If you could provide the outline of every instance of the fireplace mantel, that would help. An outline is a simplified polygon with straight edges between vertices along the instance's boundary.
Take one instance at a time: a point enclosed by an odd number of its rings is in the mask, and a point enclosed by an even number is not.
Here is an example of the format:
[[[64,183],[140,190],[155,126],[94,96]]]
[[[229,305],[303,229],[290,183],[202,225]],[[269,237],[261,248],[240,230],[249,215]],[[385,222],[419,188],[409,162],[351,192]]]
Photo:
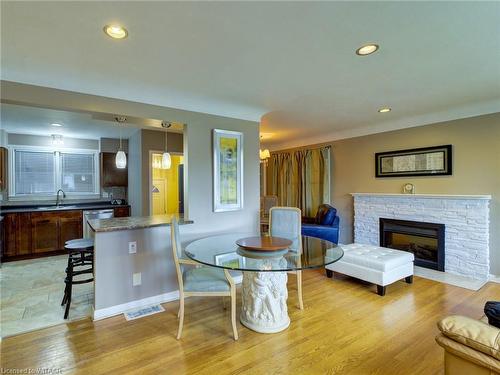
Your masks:
[[[483,200],[491,200],[491,195],[459,195],[437,194],[413,194],[391,193],[350,193],[353,197],[360,196],[387,197],[403,198],[407,198],[442,199],[452,199]]]

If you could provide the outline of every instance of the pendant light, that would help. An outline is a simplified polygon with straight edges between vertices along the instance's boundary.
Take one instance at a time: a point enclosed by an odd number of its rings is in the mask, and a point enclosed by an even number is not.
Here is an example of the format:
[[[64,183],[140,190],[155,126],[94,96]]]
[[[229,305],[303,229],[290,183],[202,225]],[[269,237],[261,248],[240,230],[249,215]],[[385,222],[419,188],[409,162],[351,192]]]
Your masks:
[[[162,160],[161,165],[162,169],[170,169],[171,165],[171,157],[169,153],[167,152],[168,144],[168,131],[165,131],[165,151],[162,155]],[[162,127],[166,128],[167,129],[171,127],[171,123],[169,122],[162,122]]]
[[[125,122],[127,118],[123,117],[115,117],[115,118],[119,125],[120,129],[120,142],[119,151],[116,153],[115,160],[116,167],[119,169],[125,169],[127,164],[127,160],[125,152],[122,149],[122,132],[121,123]]]

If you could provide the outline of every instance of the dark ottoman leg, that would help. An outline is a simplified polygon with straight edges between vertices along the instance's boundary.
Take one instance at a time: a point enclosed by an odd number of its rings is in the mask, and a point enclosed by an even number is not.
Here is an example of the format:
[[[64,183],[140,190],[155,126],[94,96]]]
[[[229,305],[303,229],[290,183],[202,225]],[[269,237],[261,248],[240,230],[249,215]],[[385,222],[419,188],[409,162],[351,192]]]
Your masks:
[[[380,296],[384,296],[386,292],[386,286],[383,286],[377,285],[377,294]]]
[[[328,278],[332,278],[333,276],[333,271],[328,269],[326,269],[326,274]]]
[[[406,283],[411,284],[413,283],[413,275],[406,277],[405,280]]]

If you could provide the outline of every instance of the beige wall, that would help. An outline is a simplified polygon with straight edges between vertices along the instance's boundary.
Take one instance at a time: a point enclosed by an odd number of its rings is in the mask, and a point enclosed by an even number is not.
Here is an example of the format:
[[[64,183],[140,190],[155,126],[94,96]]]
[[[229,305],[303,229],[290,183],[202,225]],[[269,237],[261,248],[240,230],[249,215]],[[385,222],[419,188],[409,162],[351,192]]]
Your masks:
[[[75,111],[111,113],[142,118],[154,118],[187,124],[185,129],[184,160],[187,167],[185,178],[187,192],[185,204],[185,210],[194,224],[183,227],[181,234],[192,239],[218,232],[251,232],[258,229],[259,207],[259,123],[248,121],[128,101],[5,81],[1,81],[1,97],[4,102]],[[244,132],[244,208],[238,211],[214,213],[212,209],[213,203],[212,140],[212,130],[216,128]],[[137,215],[146,212],[141,199],[145,196],[141,185],[143,181],[144,168],[141,167],[143,156],[139,149],[143,143],[142,132],[136,132],[129,140],[129,198],[140,202],[133,206],[133,214]],[[160,145],[155,143],[154,148],[163,145],[163,140]],[[169,132],[169,147],[172,138]]]
[[[338,209],[340,218],[340,243],[350,243],[353,239],[353,200],[349,193],[356,192],[371,192],[400,193],[404,183],[410,182],[415,185],[416,193],[457,194],[489,194],[493,196],[490,205],[490,256],[491,266],[490,273],[500,276],[500,113],[412,128],[341,140],[332,142],[332,185],[331,202]],[[438,145],[453,144],[453,176],[429,177],[375,178],[374,153],[379,152]]]
[[[37,135],[25,134],[7,133],[7,145],[26,146],[32,146],[53,147],[53,141],[51,136],[43,136]],[[91,150],[99,150],[99,141],[94,139],[88,139],[74,138],[64,137],[64,147],[84,149]]]
[[[120,148],[120,139],[110,138],[101,138],[100,141],[100,150],[101,152],[105,152],[116,153]],[[128,153],[128,140],[126,139],[122,139],[122,148],[125,153]]]

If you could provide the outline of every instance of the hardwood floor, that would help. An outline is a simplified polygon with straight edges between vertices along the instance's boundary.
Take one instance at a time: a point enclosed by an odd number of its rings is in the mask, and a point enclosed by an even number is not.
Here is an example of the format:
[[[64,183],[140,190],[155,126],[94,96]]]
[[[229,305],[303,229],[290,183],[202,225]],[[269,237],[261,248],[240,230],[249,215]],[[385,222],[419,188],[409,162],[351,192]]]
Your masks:
[[[443,351],[433,340],[437,332],[436,323],[440,318],[450,314],[461,314],[480,318],[486,300],[500,300],[500,284],[489,283],[476,292],[416,277],[412,286],[401,281],[388,287],[386,297],[377,296],[375,287],[337,274],[332,281],[322,271],[304,271],[303,276],[305,310],[296,309],[297,297],[294,275],[289,276],[289,311],[292,322],[289,330],[276,334],[258,334],[238,324],[240,339],[236,342],[232,339],[230,310],[223,310],[222,303],[218,298],[187,298],[183,337],[180,341],[176,340],[178,302],[164,304],[166,312],[128,322],[121,316],[93,323],[88,319],[8,338],[2,341],[1,364],[3,368],[61,368],[63,373],[104,374],[152,373],[179,374],[443,374]]]

